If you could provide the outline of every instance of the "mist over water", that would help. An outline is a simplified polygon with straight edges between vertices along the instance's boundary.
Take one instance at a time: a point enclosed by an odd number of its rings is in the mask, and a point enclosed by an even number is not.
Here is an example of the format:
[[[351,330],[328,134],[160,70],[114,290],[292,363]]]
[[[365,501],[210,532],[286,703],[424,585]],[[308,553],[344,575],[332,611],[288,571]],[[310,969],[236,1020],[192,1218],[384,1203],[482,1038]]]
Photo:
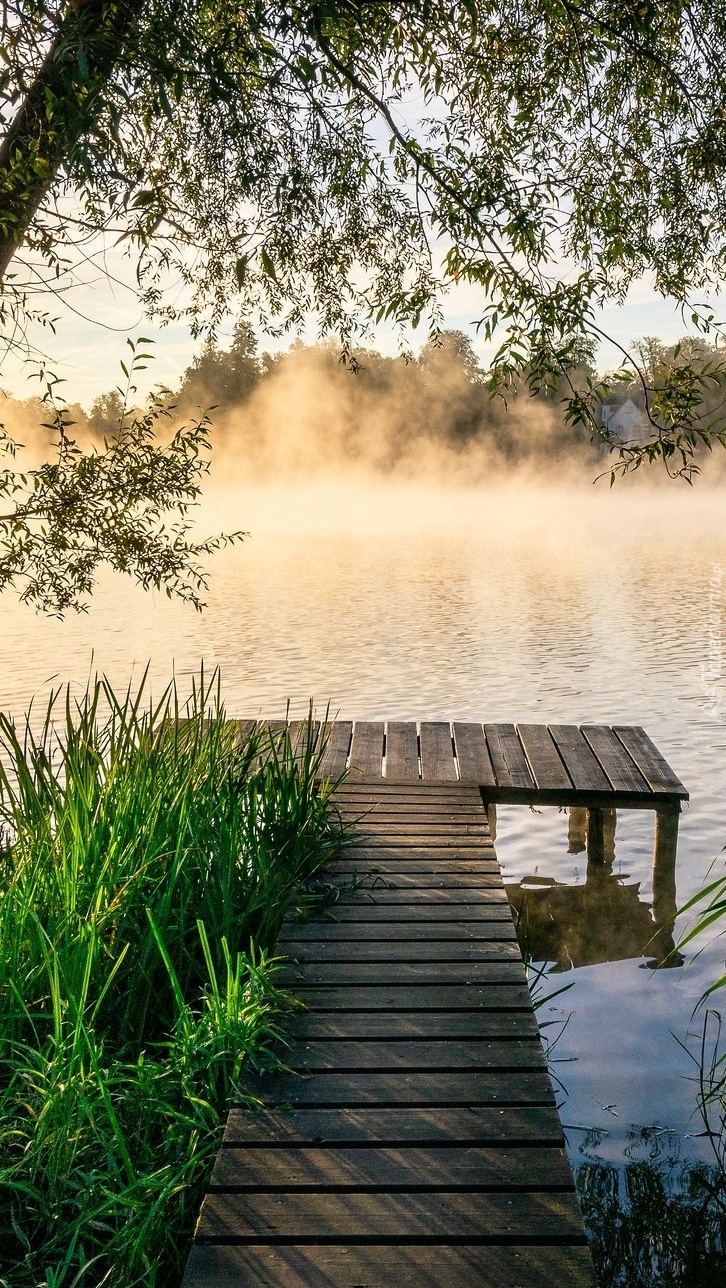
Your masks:
[[[82,684],[91,670],[105,671],[120,686],[150,663],[150,681],[156,690],[175,672],[183,689],[203,659],[208,670],[220,666],[228,714],[281,716],[289,699],[294,714],[304,714],[310,699],[344,717],[643,724],[692,793],[681,826],[677,894],[682,902],[702,884],[726,841],[726,679],[706,687],[711,612],[708,583],[726,567],[726,511],[719,487],[650,486],[637,479],[611,490],[555,471],[540,478],[534,469],[465,475],[443,469],[441,457],[416,475],[349,462],[343,470],[332,449],[325,465],[297,484],[287,471],[273,484],[266,471],[231,452],[220,452],[199,518],[200,531],[247,528],[251,537],[214,560],[206,613],[139,592],[116,577],[105,579],[86,616],[47,622],[7,597],[0,602],[0,705],[19,714],[32,696],[46,694],[51,676]],[[597,1132],[601,1157],[621,1158],[632,1126],[674,1130],[682,1158],[709,1157],[695,1114],[694,1070],[672,1034],[685,1039],[694,1003],[722,966],[723,951],[716,943],[683,969],[649,972],[642,957],[580,967],[553,978],[574,986],[544,1010],[546,1019],[571,1017],[555,1052],[573,1162],[589,1132]],[[568,854],[566,816],[557,811],[499,810],[497,849],[508,881],[542,875],[570,885],[586,881],[584,855]],[[613,877],[640,884],[639,899],[650,900],[653,816],[624,810],[618,816]]]

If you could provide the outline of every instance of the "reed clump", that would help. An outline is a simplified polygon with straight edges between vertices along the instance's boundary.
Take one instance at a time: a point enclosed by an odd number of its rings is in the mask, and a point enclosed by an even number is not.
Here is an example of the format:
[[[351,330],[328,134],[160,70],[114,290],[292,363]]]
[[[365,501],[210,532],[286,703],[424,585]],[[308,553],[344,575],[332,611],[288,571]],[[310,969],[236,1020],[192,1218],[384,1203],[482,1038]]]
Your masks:
[[[31,712],[21,729],[0,714],[0,1283],[6,1288],[169,1288],[178,1282],[226,1107],[244,1066],[268,1065],[282,994],[275,988],[272,952],[283,914],[340,845],[340,831],[315,783],[319,757],[309,736],[296,748],[288,736],[239,738],[222,710],[218,681],[209,686],[202,677],[184,708],[173,684],[156,704],[147,703],[143,685],[119,698],[105,680],[94,681],[80,701],[56,693],[37,729]]]

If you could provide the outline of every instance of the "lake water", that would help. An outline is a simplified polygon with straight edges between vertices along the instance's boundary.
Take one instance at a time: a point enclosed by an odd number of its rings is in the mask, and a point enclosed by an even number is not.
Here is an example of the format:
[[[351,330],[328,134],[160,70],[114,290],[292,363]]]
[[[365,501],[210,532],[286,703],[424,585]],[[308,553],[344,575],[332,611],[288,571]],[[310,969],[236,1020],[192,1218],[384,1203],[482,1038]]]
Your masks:
[[[681,903],[724,867],[721,852],[726,840],[726,662],[720,677],[722,598],[726,601],[726,505],[718,489],[544,488],[505,485],[474,490],[351,482],[298,489],[241,487],[219,494],[202,516],[211,527],[250,527],[252,538],[216,559],[206,613],[143,594],[115,579],[102,585],[88,615],[61,623],[44,620],[6,598],[0,604],[0,706],[18,713],[55,680],[81,682],[95,668],[122,685],[150,661],[152,682],[159,686],[174,671],[184,686],[203,658],[207,668],[220,666],[229,715],[284,715],[287,700],[302,715],[310,698],[344,717],[643,724],[690,791],[679,842],[678,896]],[[653,972],[639,955],[567,969],[543,983],[543,989],[572,984],[540,1012],[548,1020],[569,1019],[552,1054],[573,1161],[594,1154],[613,1161],[661,1139],[670,1160],[710,1157],[695,1110],[694,1066],[682,1048],[699,995],[723,968],[724,948],[714,939],[700,942],[701,956],[679,968]],[[587,877],[584,853],[568,853],[568,818],[558,810],[499,809],[497,848],[507,881],[547,877],[569,886],[583,886]],[[653,818],[651,812],[620,812],[613,871],[621,887],[641,883],[627,907],[650,901]],[[616,899],[611,917],[630,915]]]

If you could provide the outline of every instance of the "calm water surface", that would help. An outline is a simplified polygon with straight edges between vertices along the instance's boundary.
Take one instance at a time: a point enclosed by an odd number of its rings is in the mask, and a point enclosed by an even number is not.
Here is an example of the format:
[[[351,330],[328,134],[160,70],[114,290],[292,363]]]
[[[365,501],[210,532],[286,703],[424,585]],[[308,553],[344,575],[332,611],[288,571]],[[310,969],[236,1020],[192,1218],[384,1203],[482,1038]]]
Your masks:
[[[578,490],[508,488],[477,491],[350,485],[345,488],[314,486],[305,491],[240,489],[220,495],[202,516],[210,526],[250,527],[251,540],[216,559],[206,614],[142,594],[116,580],[103,585],[88,615],[61,623],[44,621],[6,598],[0,605],[0,706],[18,713],[54,681],[81,683],[96,668],[122,685],[150,661],[153,684],[195,674],[201,661],[221,668],[228,713],[282,715],[288,699],[300,715],[311,697],[347,717],[643,724],[692,793],[680,827],[678,901],[685,901],[713,872],[724,871],[721,850],[726,843],[726,678],[705,682],[710,630],[720,628],[726,595],[726,506],[718,490],[604,493],[585,484]],[[642,955],[574,967],[545,980],[544,991],[568,982],[573,986],[542,1009],[543,1018],[568,1021],[553,1052],[573,1162],[596,1140],[600,1157],[618,1161],[649,1126],[682,1159],[709,1157],[695,1106],[694,1067],[676,1039],[686,1040],[695,1001],[723,966],[723,948],[716,939],[680,969],[651,971]],[[568,853],[568,819],[561,811],[500,808],[497,847],[507,881],[544,878],[580,888],[588,878],[584,853]],[[638,892],[611,898],[609,918],[619,924],[650,898],[653,815],[630,810],[618,815],[613,873],[620,887],[639,885]],[[607,917],[595,934],[600,946],[582,945],[571,957],[618,956],[629,949],[608,942]]]

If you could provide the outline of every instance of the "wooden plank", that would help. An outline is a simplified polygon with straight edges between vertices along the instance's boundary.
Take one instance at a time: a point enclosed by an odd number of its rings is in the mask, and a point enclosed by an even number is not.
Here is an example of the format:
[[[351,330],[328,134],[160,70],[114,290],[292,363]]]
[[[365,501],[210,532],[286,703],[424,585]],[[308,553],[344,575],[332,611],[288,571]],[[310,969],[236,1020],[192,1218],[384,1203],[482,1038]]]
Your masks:
[[[496,779],[482,725],[462,722],[454,722],[452,727],[460,778],[461,782],[474,782],[483,786],[492,787],[496,785]]]
[[[350,858],[362,856],[374,860],[379,857],[417,858],[419,854],[431,859],[437,856],[445,863],[448,859],[465,858],[475,858],[477,854],[492,859],[494,853],[492,843],[480,841],[474,836],[453,837],[450,842],[447,837],[438,836],[428,840],[424,837],[411,841],[394,837],[384,845],[373,844],[373,841],[364,841],[359,845],[350,845]]]
[[[291,747],[299,758],[309,750],[314,751],[320,731],[320,722],[314,719],[311,726],[310,718],[302,720],[293,720],[288,723],[287,730]]]
[[[493,891],[492,895],[498,895],[494,902],[482,903],[468,901],[464,904],[456,903],[432,903],[427,901],[425,905],[417,901],[406,905],[392,903],[372,902],[369,898],[363,903],[348,903],[339,900],[320,914],[319,925],[324,924],[323,917],[332,924],[346,922],[358,924],[370,923],[424,923],[434,931],[437,923],[458,922],[481,922],[500,921],[511,923],[512,915],[506,891]]]
[[[335,790],[335,801],[348,808],[354,808],[363,800],[374,818],[384,814],[390,817],[405,817],[412,812],[416,814],[443,813],[448,817],[481,812],[483,803],[479,791],[468,785],[453,784],[453,793],[448,789],[444,792],[427,784],[420,783],[418,791],[410,792],[406,784],[399,784],[395,793],[392,784],[385,780],[381,780],[387,791],[380,792],[362,780],[353,783],[349,791],[343,790],[350,780],[346,779],[344,784]]]
[[[257,731],[269,745],[271,743],[276,744],[284,733],[287,726],[287,720],[261,720],[257,722]]]
[[[567,725],[551,725],[550,731],[575,788],[585,792],[611,792],[611,785],[585,737],[577,726]]]
[[[388,721],[386,731],[385,755],[386,759],[385,773],[388,780],[419,781],[418,749],[418,739],[415,722]]]
[[[462,1147],[351,1147],[332,1149],[317,1146],[273,1147],[245,1151],[243,1159],[238,1148],[224,1148],[218,1155],[209,1185],[210,1191],[242,1192],[255,1189],[344,1189],[409,1188],[415,1175],[425,1176],[425,1188],[515,1190],[572,1191],[572,1174],[564,1151],[558,1148]]]
[[[570,790],[573,785],[547,727],[543,725],[527,724],[518,724],[517,731],[531,769],[536,785],[541,788]]]
[[[481,805],[475,808],[459,806],[409,806],[351,807],[339,801],[337,796],[334,803],[341,817],[352,822],[356,822],[384,833],[387,823],[395,823],[400,827],[409,821],[422,825],[449,823],[453,826],[469,823],[481,823],[482,811]]]
[[[684,800],[690,799],[687,790],[658,749],[641,727],[615,726],[614,732],[645,778],[652,792],[658,796],[671,796]]]
[[[492,844],[486,818],[481,811],[479,816],[457,819],[446,818],[429,820],[425,822],[415,816],[396,822],[369,817],[360,821],[356,828],[356,843],[364,843],[372,837],[377,838],[384,845],[396,840],[404,840],[409,844],[415,844],[420,840],[432,840],[437,841],[441,838],[451,837],[457,841],[464,837],[473,837],[483,843]]]
[[[468,1039],[428,1039],[424,1041],[362,1041],[353,1039],[336,1041],[312,1040],[291,1043],[279,1053],[290,1068],[303,1073],[356,1070],[401,1071],[409,1072],[443,1070],[461,1072],[471,1070],[492,1070],[547,1069],[541,1043],[530,1041],[492,1041]]]
[[[331,918],[325,920],[285,922],[277,947],[282,951],[289,951],[292,946],[310,941],[351,943],[364,941],[401,942],[474,941],[517,938],[509,909],[503,906],[492,910],[492,917],[485,916],[477,920],[448,920],[439,924],[428,920],[412,922],[386,922],[381,928],[374,922],[336,921]]]
[[[308,1077],[292,1074],[266,1075],[262,1088],[250,1077],[242,1085],[243,1094],[248,1091],[270,1107],[285,1105],[301,1106],[355,1107],[369,1104],[379,1107],[386,1105],[432,1106],[461,1105],[471,1106],[495,1104],[501,1107],[520,1104],[539,1105],[555,1104],[552,1089],[545,1073],[539,1070],[483,1070],[460,1072],[448,1071],[444,1072],[415,1071],[411,1073],[370,1071],[315,1074]]]
[[[322,728],[320,735],[321,741],[325,740],[325,750],[319,768],[319,778],[337,780],[345,770],[352,736],[353,725],[351,721],[337,721],[327,722]]]
[[[531,997],[525,984],[512,983],[486,984],[471,984],[464,990],[461,984],[411,984],[398,985],[388,984],[311,988],[305,990],[304,1004],[310,1010],[377,1010],[383,1007],[396,1010],[473,1010],[480,1006],[490,1010],[508,1009],[528,1012],[531,1006]]]
[[[422,777],[425,782],[440,781],[457,781],[457,774],[451,730],[449,722],[435,722],[425,721],[420,724],[420,738]]]
[[[488,869],[482,864],[481,870],[473,872],[442,871],[440,864],[438,872],[402,871],[388,873],[363,871],[359,868],[356,873],[326,871],[326,877],[331,887],[347,892],[355,892],[387,890],[481,890],[499,889],[501,885],[501,874],[493,864]]]
[[[480,865],[487,864],[499,870],[493,843],[488,837],[482,840],[463,833],[459,840],[460,844],[448,844],[442,835],[405,844],[404,838],[394,838],[390,844],[374,838],[362,838],[360,842],[344,846],[336,862],[359,864],[363,861],[373,865],[379,862],[401,863],[404,870],[413,870],[411,865],[420,860],[428,863],[438,862],[441,870],[447,871],[450,863],[467,863],[478,869]]]
[[[334,896],[333,908],[348,906],[351,902],[360,903],[361,908],[374,904],[405,903],[415,904],[420,898],[427,903],[439,895],[443,903],[453,901],[466,903],[471,898],[473,902],[500,902],[502,893],[501,875],[494,866],[482,864],[477,871],[417,871],[415,864],[410,871],[400,865],[398,871],[380,871],[365,865],[341,872],[333,870],[326,873],[328,888]]]
[[[276,981],[296,990],[329,985],[334,987],[380,983],[381,987],[393,984],[441,984],[456,982],[467,985],[475,981],[497,984],[524,980],[524,966],[520,960],[484,960],[465,962],[414,962],[392,961],[383,966],[375,962],[294,963],[287,961],[276,974]]]
[[[382,775],[382,764],[385,726],[383,722],[356,721],[354,725],[350,753],[350,775],[362,778],[380,779]]]
[[[376,803],[380,801],[397,801],[414,805],[430,801],[441,803],[455,804],[459,801],[473,803],[475,799],[475,790],[470,783],[453,782],[449,783],[428,784],[420,782],[416,785],[373,778],[366,779],[361,778],[355,779],[347,778],[336,790],[336,796],[354,799],[364,798]]]
[[[247,717],[234,721],[236,728],[236,745],[240,745],[247,741],[253,734],[257,725],[257,720],[253,718]]]
[[[418,1038],[469,1038],[502,1040],[516,1038],[539,1043],[539,1032],[533,1012],[510,1010],[489,1011],[481,1009],[465,1011],[353,1011],[349,1013],[300,1011],[296,1013],[291,1027],[297,1039],[313,1038],[350,1039],[355,1037],[366,1039],[396,1039],[402,1041]]]
[[[522,960],[516,940],[450,940],[430,942],[424,940],[404,941],[350,941],[337,938],[332,942],[312,942],[297,944],[278,945],[278,951],[286,950],[287,956],[295,962],[392,962],[396,961],[455,962],[498,960]]]
[[[402,784],[394,788],[394,783],[387,783],[385,778],[380,780],[386,790],[379,792],[372,792],[369,782],[358,781],[359,791],[355,791],[353,785],[348,790],[338,787],[333,798],[337,805],[343,805],[350,809],[369,810],[412,810],[418,814],[421,810],[438,809],[481,809],[481,796],[477,802],[470,794],[460,800],[440,792],[433,795],[420,796],[417,801],[408,792]],[[458,787],[457,791],[472,792],[470,787]],[[351,779],[346,777],[344,786],[348,788]]]
[[[422,909],[424,904],[432,902],[442,905],[449,903],[469,906],[479,903],[502,902],[507,900],[507,896],[499,880],[488,886],[486,878],[482,878],[479,888],[449,889],[431,889],[418,887],[413,889],[380,887],[373,891],[367,888],[359,891],[342,889],[334,905],[338,908],[353,903],[361,910],[369,908],[372,903],[379,906],[388,905],[413,904]]]
[[[398,824],[387,826],[386,821],[368,817],[349,820],[349,835],[345,844],[354,850],[369,846],[377,848],[390,848],[396,845],[429,847],[458,845],[465,841],[474,842],[481,847],[491,849],[493,843],[486,819],[476,818],[463,819],[456,823],[445,819],[420,822],[414,817]]]
[[[571,1288],[594,1288],[595,1280],[589,1251],[583,1245],[520,1245],[514,1250],[510,1247],[451,1244],[430,1245],[368,1242],[356,1245],[302,1244],[229,1246],[199,1245],[192,1250],[183,1288],[314,1288],[390,1288],[394,1284],[447,1288],[539,1288],[559,1284]]]
[[[420,857],[417,853],[409,856],[404,852],[391,857],[385,856],[381,859],[370,856],[362,856],[362,860],[348,859],[337,860],[326,869],[326,874],[334,875],[339,874],[387,874],[391,875],[409,873],[442,875],[442,867],[445,874],[453,873],[474,875],[483,873],[499,874],[499,866],[494,858],[475,856],[463,859],[451,859],[447,856],[443,867],[441,857]]]
[[[385,1193],[365,1192],[309,1192],[293,1190],[284,1196],[255,1192],[248,1194],[210,1193],[203,1206],[196,1236],[197,1240],[228,1240],[234,1236],[237,1242],[268,1240],[333,1238],[337,1241],[382,1238],[422,1239],[430,1242],[488,1238],[511,1245],[538,1237],[584,1239],[582,1220],[574,1194],[530,1192],[525,1195],[456,1191]]]
[[[367,1105],[353,1108],[253,1109],[232,1107],[224,1132],[224,1146],[243,1144],[250,1148],[274,1145],[331,1143],[336,1146],[375,1142],[390,1145],[428,1145],[440,1143],[452,1146],[511,1145],[562,1146],[564,1142],[561,1124],[555,1106],[515,1106],[504,1116],[499,1106],[393,1108]]]
[[[615,792],[638,792],[649,796],[650,790],[648,784],[612,728],[605,726],[582,726],[581,731],[597,758]]]
[[[466,850],[466,856],[474,860],[480,855],[489,861],[495,861],[494,844],[489,835],[473,836],[463,833],[459,838],[452,832],[453,844],[448,844],[445,835],[414,840],[401,836],[386,840],[382,834],[379,836],[372,834],[345,842],[341,850],[341,855],[345,858],[355,859],[362,855],[374,858],[384,856],[406,858],[435,855],[447,861],[452,858],[457,849]],[[466,840],[466,844],[459,843]]]
[[[515,728],[514,724],[484,724],[484,730],[496,781],[497,787],[533,788],[535,784]]]
[[[493,855],[493,844],[487,831],[464,827],[458,829],[435,828],[428,833],[422,830],[396,832],[392,830],[385,836],[381,833],[361,831],[355,841],[350,845],[351,857],[355,857],[356,852],[382,849],[392,854],[396,849],[413,854],[419,851],[440,851],[444,852],[464,849],[472,853],[487,852]]]

